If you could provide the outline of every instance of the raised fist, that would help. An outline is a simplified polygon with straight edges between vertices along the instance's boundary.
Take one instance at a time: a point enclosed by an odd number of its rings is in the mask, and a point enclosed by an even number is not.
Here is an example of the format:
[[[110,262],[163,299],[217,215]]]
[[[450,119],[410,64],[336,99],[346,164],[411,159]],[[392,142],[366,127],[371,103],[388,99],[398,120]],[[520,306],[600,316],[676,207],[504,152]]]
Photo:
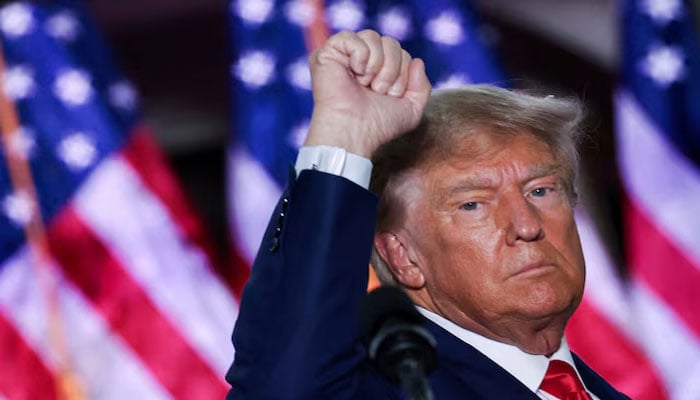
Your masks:
[[[422,60],[412,58],[395,39],[367,30],[356,33],[344,31],[330,37],[325,44],[311,55],[309,62],[313,85],[314,108],[309,132],[305,145],[328,145],[341,147],[350,152],[369,158],[380,145],[413,128],[418,124],[432,87],[426,76]]]

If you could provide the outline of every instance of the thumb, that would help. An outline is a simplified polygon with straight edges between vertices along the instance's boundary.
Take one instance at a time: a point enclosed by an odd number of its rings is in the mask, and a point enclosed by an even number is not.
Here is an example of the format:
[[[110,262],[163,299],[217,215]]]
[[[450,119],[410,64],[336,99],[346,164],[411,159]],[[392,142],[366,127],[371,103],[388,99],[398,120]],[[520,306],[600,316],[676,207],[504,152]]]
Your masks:
[[[422,111],[430,95],[431,89],[431,85],[426,75],[424,62],[420,58],[416,58],[411,61],[408,70],[408,77],[407,88],[404,96],[419,107],[419,110]]]

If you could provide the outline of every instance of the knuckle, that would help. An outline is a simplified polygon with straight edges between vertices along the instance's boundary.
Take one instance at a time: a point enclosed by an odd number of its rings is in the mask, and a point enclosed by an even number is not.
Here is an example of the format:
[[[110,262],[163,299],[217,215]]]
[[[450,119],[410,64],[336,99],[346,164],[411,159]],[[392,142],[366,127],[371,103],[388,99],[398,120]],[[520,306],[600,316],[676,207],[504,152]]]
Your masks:
[[[340,31],[333,35],[328,38],[325,44],[328,45],[332,45],[333,43],[340,42],[349,38],[350,31]]]
[[[375,31],[370,29],[367,29],[360,31],[356,34],[364,39],[368,39],[375,40],[380,39],[380,35]]]
[[[383,43],[384,46],[396,48],[400,48],[401,46],[399,42],[399,41],[392,37],[388,36],[382,36],[381,39]]]

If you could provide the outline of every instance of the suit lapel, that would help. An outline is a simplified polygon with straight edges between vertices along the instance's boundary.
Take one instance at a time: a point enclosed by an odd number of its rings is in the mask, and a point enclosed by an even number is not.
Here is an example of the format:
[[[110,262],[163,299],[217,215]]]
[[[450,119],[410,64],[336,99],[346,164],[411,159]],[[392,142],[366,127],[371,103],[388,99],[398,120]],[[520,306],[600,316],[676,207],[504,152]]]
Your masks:
[[[470,345],[464,342],[435,324],[431,321],[426,320],[426,326],[434,336],[437,342],[438,364],[437,368],[429,377],[437,399],[455,399],[459,398],[472,399],[539,399],[539,397],[504,369]],[[583,362],[579,357],[572,353],[577,368],[587,388],[602,400],[629,400],[629,398],[615,389]]]
[[[572,355],[578,371],[585,384],[587,389],[594,393],[600,400],[629,400],[629,398],[615,389],[581,360],[576,354],[572,353]]]
[[[540,398],[509,373],[470,345],[463,342],[456,337],[430,321],[426,321],[426,325],[437,341],[438,364],[437,369],[430,376],[431,384],[435,391],[435,399],[530,399],[534,400]]]

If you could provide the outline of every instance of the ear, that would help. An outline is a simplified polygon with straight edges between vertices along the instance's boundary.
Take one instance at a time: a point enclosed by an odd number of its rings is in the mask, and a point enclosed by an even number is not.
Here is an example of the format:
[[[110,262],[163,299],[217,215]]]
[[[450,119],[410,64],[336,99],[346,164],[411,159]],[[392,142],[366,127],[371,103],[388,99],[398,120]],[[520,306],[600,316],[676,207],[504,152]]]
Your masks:
[[[425,278],[420,268],[412,260],[410,254],[407,240],[402,240],[401,236],[393,232],[383,232],[375,234],[374,243],[376,249],[391,271],[395,279],[402,285],[410,289],[421,289],[425,284]]]

